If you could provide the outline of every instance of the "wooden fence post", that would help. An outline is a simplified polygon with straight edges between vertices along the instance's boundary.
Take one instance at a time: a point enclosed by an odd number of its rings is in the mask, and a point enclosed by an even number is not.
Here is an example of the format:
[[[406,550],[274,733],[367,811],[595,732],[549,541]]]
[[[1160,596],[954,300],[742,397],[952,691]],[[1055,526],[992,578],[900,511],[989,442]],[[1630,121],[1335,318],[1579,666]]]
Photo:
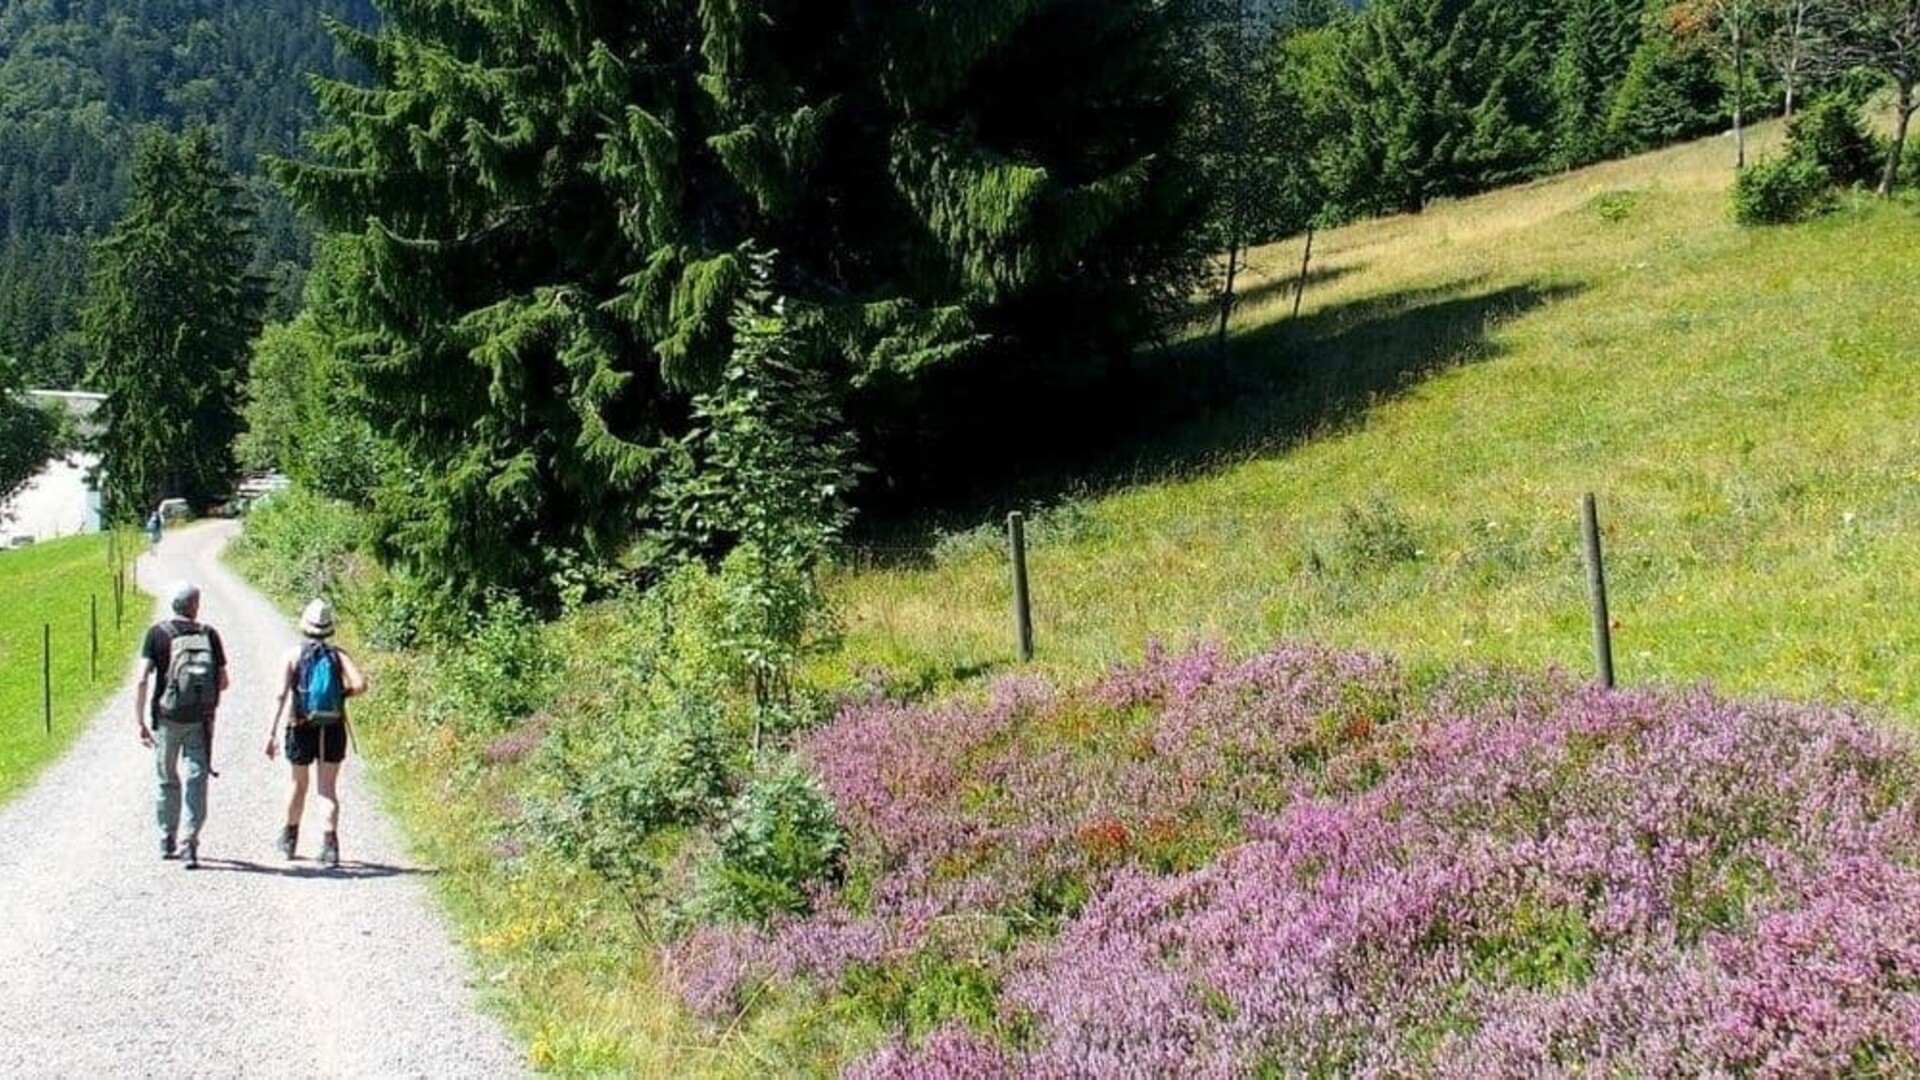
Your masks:
[[[1033,654],[1033,634],[1026,562],[1023,514],[1016,511],[1008,514],[1007,523],[1012,566],[1013,597],[1019,659],[1023,662],[1031,661]]]
[[[1583,499],[1583,529],[1585,542],[1587,574],[1593,625],[1593,640],[1597,671],[1602,686],[1611,690],[1615,685],[1604,570],[1594,494],[1588,492]]]
[[[46,734],[50,736],[52,732],[51,713],[51,688],[50,665],[51,631],[50,624],[43,623],[43,661],[42,665],[43,687],[43,715]]]

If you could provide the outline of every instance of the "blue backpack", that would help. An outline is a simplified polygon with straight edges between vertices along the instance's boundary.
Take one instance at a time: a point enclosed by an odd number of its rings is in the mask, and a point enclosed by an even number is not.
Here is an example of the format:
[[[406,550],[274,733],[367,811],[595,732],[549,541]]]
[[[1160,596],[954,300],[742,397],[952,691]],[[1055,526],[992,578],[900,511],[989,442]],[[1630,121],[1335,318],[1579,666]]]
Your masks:
[[[337,651],[321,642],[309,642],[304,646],[296,668],[294,706],[294,715],[297,722],[319,726],[326,726],[340,722],[344,717],[345,688],[343,671]]]

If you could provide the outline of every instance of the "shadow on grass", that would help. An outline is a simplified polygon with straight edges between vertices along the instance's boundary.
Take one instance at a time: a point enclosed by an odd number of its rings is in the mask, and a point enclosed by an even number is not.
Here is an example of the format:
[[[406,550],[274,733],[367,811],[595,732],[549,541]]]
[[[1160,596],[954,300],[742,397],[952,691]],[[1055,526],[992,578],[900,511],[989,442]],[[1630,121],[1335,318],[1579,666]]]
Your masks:
[[[1289,303],[1298,284],[1297,264],[1293,273],[1278,270],[1253,286],[1236,288],[1235,312],[1243,312],[1276,297],[1285,298]],[[1307,276],[1307,292],[1311,292],[1316,288],[1365,268],[1365,263],[1357,263],[1311,267]],[[1193,319],[1208,326],[1214,326],[1218,317],[1218,303],[1214,298],[1202,298],[1191,305],[1190,312]]]
[[[1582,285],[1525,284],[1483,291],[1472,278],[1438,287],[1401,291],[1274,321],[1233,335],[1223,357],[1211,338],[1139,354],[1106,372],[1091,394],[1084,378],[1048,401],[1036,394],[1019,408],[983,413],[981,432],[968,443],[981,451],[968,459],[965,484],[948,484],[945,498],[907,518],[869,517],[852,540],[852,558],[867,565],[929,566],[939,536],[989,525],[1011,508],[1034,512],[1124,488],[1206,475],[1357,424],[1371,406],[1404,393],[1423,379],[1448,368],[1492,359],[1499,354],[1491,334],[1503,321],[1582,292]]]

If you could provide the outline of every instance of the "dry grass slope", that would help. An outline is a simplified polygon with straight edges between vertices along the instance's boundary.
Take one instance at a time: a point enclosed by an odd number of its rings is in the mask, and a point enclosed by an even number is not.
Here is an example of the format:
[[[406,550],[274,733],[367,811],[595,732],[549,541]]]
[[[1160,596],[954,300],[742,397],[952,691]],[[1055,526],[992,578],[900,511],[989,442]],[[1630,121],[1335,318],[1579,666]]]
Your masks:
[[[1288,319],[1298,245],[1261,249],[1233,343],[1234,404],[1202,421],[1148,437],[1134,474],[1170,477],[1056,502],[1033,523],[1030,557],[1042,664],[1071,672],[1138,656],[1149,640],[1223,639],[1241,651],[1287,636],[1388,651],[1419,665],[1482,661],[1588,670],[1591,661],[1577,515],[1582,492],[1601,498],[1621,679],[1714,683],[1730,691],[1854,699],[1912,713],[1920,702],[1920,662],[1905,645],[1920,629],[1920,559],[1906,540],[1920,516],[1920,346],[1907,327],[1920,277],[1920,219],[1912,204],[1849,199],[1838,213],[1804,226],[1744,231],[1728,220],[1728,146],[1712,139],[1322,235],[1301,317]],[[849,616],[849,666],[885,665],[934,685],[1007,666],[1012,651],[1006,568],[994,521],[932,544],[930,565],[843,574],[836,587]],[[1778,124],[1759,131],[1760,153],[1778,146]]]

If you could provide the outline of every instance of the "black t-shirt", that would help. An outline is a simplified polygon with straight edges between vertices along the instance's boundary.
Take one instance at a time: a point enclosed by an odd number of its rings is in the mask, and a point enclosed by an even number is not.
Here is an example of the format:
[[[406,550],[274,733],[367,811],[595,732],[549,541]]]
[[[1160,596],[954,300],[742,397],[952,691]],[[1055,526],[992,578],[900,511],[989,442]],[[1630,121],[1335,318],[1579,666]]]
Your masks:
[[[147,632],[140,655],[152,665],[156,678],[149,700],[149,713],[152,720],[159,721],[159,700],[171,662],[172,639],[179,634],[203,630],[208,635],[217,670],[224,672],[227,662],[220,636],[211,626],[179,618],[171,618],[155,624]]]

